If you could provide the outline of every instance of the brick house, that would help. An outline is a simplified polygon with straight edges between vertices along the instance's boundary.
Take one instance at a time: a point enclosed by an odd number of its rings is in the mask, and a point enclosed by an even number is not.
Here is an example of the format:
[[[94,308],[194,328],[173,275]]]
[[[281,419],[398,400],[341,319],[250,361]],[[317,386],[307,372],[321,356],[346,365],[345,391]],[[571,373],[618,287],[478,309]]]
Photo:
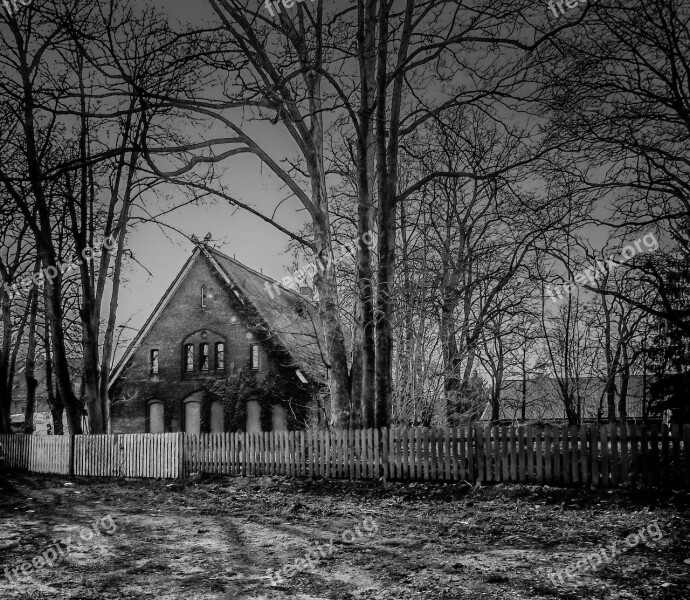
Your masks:
[[[281,285],[203,243],[197,243],[194,251],[132,342],[113,372],[110,383],[111,421],[110,428],[113,433],[162,432],[220,432],[230,430],[254,431],[295,429],[306,426],[319,417],[315,399],[325,383],[326,375],[319,315],[308,297]],[[251,376],[258,386],[264,385],[279,372],[290,391],[295,384],[303,412],[295,422],[295,394],[270,403],[248,400],[242,405],[241,422],[228,425],[229,403],[208,395],[208,388],[215,383]]]

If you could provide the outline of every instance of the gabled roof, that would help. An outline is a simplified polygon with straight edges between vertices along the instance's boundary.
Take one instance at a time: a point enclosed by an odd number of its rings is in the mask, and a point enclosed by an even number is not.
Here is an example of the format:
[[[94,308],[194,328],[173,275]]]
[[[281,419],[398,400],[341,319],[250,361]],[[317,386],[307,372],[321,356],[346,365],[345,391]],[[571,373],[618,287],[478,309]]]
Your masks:
[[[326,370],[324,362],[325,348],[322,343],[323,333],[321,321],[317,310],[307,298],[300,294],[251,269],[215,249],[205,248],[204,251],[220,270],[224,272],[240,293],[240,297],[248,300],[266,324],[269,333],[275,337],[281,346],[289,352],[298,367],[315,380],[324,382],[326,378]],[[266,290],[266,283],[271,285],[271,294]]]
[[[194,251],[131,343],[124,355],[113,372],[109,386],[114,383],[138,348],[141,342],[156,322],[196,262],[202,258],[206,258],[227,286],[228,293],[232,293],[244,305],[250,304],[263,323],[266,333],[288,352],[295,366],[316,382],[326,382],[322,328],[318,312],[308,299],[218,251],[198,243]],[[268,283],[271,293],[266,290]]]

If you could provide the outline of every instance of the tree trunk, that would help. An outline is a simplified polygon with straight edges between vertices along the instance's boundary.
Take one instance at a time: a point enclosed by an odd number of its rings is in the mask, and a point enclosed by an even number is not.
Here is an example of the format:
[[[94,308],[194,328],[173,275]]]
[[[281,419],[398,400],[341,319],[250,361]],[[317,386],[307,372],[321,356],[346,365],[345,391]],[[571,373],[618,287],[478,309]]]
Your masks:
[[[623,344],[622,355],[621,386],[619,400],[619,417],[621,424],[627,421],[627,395],[629,386],[630,372],[630,364],[627,344]]]
[[[9,369],[11,336],[11,312],[9,295],[4,288],[0,288],[0,299],[2,303],[1,314],[3,338],[0,348],[0,433],[12,434],[11,421],[11,390],[7,385]]]
[[[36,319],[38,308],[38,290],[32,289],[30,296],[30,311],[28,335],[27,356],[25,370],[25,377],[27,392],[24,426],[24,433],[29,435],[34,433],[34,417],[36,394],[36,390],[38,383],[35,376],[36,332]]]
[[[340,320],[334,263],[327,258],[324,264],[317,260],[324,267],[318,271],[315,281],[320,298],[319,311],[325,333],[326,352],[329,370],[329,385],[331,397],[331,425],[335,428],[351,428],[350,385],[344,336]],[[315,226],[314,233],[318,258],[331,257],[328,218],[326,214],[322,213],[314,220]],[[316,181],[315,192],[325,199],[325,186]],[[315,202],[317,206],[323,203]]]
[[[376,82],[375,78],[376,58],[375,40],[376,28],[376,0],[361,0],[358,4],[358,35],[361,100],[358,116],[360,130],[357,140],[358,208],[357,292],[355,311],[355,326],[353,344],[353,359],[351,375],[352,389],[353,427],[357,427],[361,410],[361,425],[366,428],[376,428],[375,381],[376,366],[375,357],[375,329],[373,295],[373,272],[371,262],[371,247],[366,244],[363,235],[373,229],[373,195],[375,182],[374,107],[376,96]]]
[[[522,392],[521,415],[521,421],[524,423],[526,420],[526,408],[527,386],[526,359],[526,350],[523,350],[522,371]]]
[[[57,392],[67,412],[69,435],[77,435],[83,433],[82,421],[83,407],[80,401],[74,393],[70,375],[69,366],[66,354],[65,345],[62,308],[59,294],[61,288],[58,275],[53,291],[48,290],[49,301],[46,308],[46,317],[50,323],[52,348],[54,359],[54,370],[56,378]],[[47,288],[54,287],[50,284],[46,283]]]
[[[99,392],[105,432],[110,432],[110,418],[109,387],[110,367],[113,350],[114,329],[115,329],[119,295],[122,259],[131,205],[132,184],[134,176],[136,163],[138,159],[138,153],[133,152],[130,158],[129,171],[123,200],[123,204],[118,225],[115,229],[118,233],[116,252],[112,284],[112,291],[107,326],[104,335],[100,375],[100,392]]]
[[[56,396],[53,385],[53,366],[50,329],[46,323],[44,330],[45,352],[45,371],[47,395],[47,399],[50,410],[53,423],[53,429],[52,433],[55,435],[64,435],[63,417],[64,411],[64,405],[58,393]],[[44,291],[43,296],[44,306],[49,302],[46,288]]]
[[[493,332],[498,342],[498,363],[495,376],[495,382],[494,389],[492,392],[492,415],[491,419],[493,423],[498,422],[500,415],[500,393],[504,372],[504,364],[503,345],[498,328]]]
[[[453,314],[454,304],[449,298],[445,298],[441,308],[440,336],[441,340],[444,364],[444,387],[447,417],[449,425],[454,427],[460,425],[460,398],[462,378],[459,373],[461,365],[455,332],[455,322]]]
[[[400,68],[392,81],[390,110],[387,116],[387,106],[389,33],[388,29],[391,4],[383,2],[379,7],[378,27],[376,128],[378,191],[378,223],[379,259],[377,276],[376,351],[376,428],[386,427],[390,424],[391,404],[394,302],[393,293],[395,274],[395,234],[400,126],[403,89],[405,80],[404,69]],[[413,28],[412,21],[415,3],[410,0],[407,4],[398,51],[396,67],[402,67],[406,60]],[[388,115],[390,126],[385,128]]]
[[[84,367],[83,380],[84,392],[83,397],[83,401],[87,411],[89,431],[90,434],[100,434],[105,433],[103,423],[102,405],[100,399],[98,357],[99,353],[98,340],[92,328],[82,325],[82,339],[84,355],[83,362]]]

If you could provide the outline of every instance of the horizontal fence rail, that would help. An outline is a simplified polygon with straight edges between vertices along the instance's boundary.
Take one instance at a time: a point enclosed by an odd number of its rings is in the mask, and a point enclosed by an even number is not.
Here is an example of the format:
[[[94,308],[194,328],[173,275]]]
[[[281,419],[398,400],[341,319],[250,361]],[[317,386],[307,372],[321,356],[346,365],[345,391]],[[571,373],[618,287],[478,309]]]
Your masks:
[[[222,474],[238,476],[274,475],[347,479],[384,478],[392,480],[494,482],[513,482],[564,486],[583,485],[603,487],[631,484],[690,489],[690,426],[612,424],[608,425],[558,426],[543,425],[447,428],[443,429],[315,430],[282,432],[224,433],[194,435],[181,433],[67,436],[0,435],[8,467],[32,472],[92,476],[163,478],[184,478],[193,473]]]

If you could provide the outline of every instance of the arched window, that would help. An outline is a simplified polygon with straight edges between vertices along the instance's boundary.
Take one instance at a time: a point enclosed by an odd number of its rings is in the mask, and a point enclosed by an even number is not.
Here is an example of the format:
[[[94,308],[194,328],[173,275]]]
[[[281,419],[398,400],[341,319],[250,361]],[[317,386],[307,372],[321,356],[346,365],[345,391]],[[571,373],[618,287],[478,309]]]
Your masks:
[[[209,371],[209,343],[200,343],[200,371]]]
[[[185,344],[184,349],[185,372],[192,372],[194,369],[194,344]]]
[[[225,371],[226,353],[227,340],[222,334],[208,329],[201,329],[191,333],[183,338],[180,348],[181,356],[181,374],[184,379],[206,379],[217,376],[219,372]]]
[[[215,345],[215,366],[216,370],[225,370],[224,342],[217,342]]]

